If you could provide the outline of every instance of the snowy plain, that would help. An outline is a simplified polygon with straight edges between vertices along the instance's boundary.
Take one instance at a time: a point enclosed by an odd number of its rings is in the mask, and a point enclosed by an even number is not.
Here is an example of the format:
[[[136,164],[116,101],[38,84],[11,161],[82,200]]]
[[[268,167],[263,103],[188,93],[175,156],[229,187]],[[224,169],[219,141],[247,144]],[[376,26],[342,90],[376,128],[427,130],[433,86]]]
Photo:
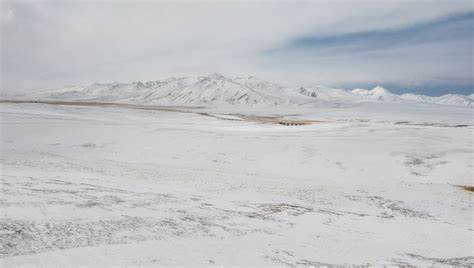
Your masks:
[[[355,265],[473,265],[473,194],[458,186],[473,186],[473,107],[402,103],[365,103],[336,107],[310,107],[270,109],[207,108],[145,109],[117,106],[26,103],[0,103],[1,125],[0,267],[34,266],[96,266],[210,265],[290,266]],[[260,118],[256,120],[249,115],[283,116],[290,119],[315,120],[306,125],[286,126]]]

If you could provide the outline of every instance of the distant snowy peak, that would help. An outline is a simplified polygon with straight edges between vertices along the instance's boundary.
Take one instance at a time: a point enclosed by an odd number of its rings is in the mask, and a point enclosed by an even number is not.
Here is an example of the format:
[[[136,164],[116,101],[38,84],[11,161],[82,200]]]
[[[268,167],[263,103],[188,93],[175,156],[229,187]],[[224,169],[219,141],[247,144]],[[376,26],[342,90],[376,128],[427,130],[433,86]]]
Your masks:
[[[349,92],[354,94],[370,100],[385,102],[412,102],[427,103],[443,105],[464,106],[474,106],[474,99],[472,98],[473,94],[466,96],[454,94],[449,94],[437,97],[432,97],[424,95],[419,95],[412,93],[408,93],[400,95],[395,94],[384,88],[379,85],[371,90],[357,88]]]
[[[306,105],[313,106],[370,102],[424,103],[463,106],[474,106],[474,94],[467,96],[449,94],[438,97],[432,97],[410,93],[401,95],[394,94],[381,86],[368,90],[358,88],[350,91],[343,89],[338,89],[322,85],[318,85],[307,87],[284,87],[278,84],[263,80],[252,76],[248,77],[229,78],[216,72],[206,76],[194,77],[169,78],[155,81],[124,83],[94,83],[81,86],[69,87],[51,92],[47,92],[37,95],[36,98],[46,100],[79,101],[125,103],[149,105],[181,105],[204,106],[219,106],[232,105],[243,106]]]
[[[217,73],[212,73],[207,76],[202,77],[202,78],[212,80],[210,79],[217,80],[230,80],[221,74]]]
[[[365,101],[365,99],[358,95],[346,90],[333,88],[322,85],[315,85],[317,86],[305,87],[300,87],[298,90],[299,93],[313,98],[330,102],[352,102],[356,103]]]
[[[384,88],[381,86],[377,86],[371,90],[361,89],[358,88],[351,91],[352,93],[360,96],[366,98],[374,100],[383,101],[393,101],[397,100],[397,96],[388,90]]]
[[[469,97],[453,94],[449,94],[438,97],[436,97],[432,98],[435,99],[435,103],[440,104],[450,105],[467,106],[471,106],[474,104],[472,99],[468,98]]]
[[[400,98],[404,100],[414,101],[418,102],[438,104],[444,105],[465,106],[474,106],[474,100],[471,96],[473,95],[466,96],[454,94],[449,94],[437,97],[433,97],[422,95],[418,95],[411,93],[400,95]]]

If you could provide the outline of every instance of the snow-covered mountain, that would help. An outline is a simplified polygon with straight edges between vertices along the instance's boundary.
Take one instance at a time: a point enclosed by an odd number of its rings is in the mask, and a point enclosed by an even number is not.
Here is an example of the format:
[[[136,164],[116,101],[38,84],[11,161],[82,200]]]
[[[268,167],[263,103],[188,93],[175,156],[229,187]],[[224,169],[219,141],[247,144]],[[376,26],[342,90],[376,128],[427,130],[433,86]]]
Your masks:
[[[455,94],[447,94],[442,96],[436,97],[431,97],[423,95],[418,95],[411,93],[405,93],[407,94],[400,95],[400,98],[404,100],[408,100],[412,101],[430,103],[446,105],[463,106],[473,106],[474,102],[474,98],[473,100],[472,95],[466,96]]]
[[[345,103],[384,102],[423,103],[463,106],[474,106],[474,94],[467,96],[452,94],[436,97],[432,97],[410,93],[401,95],[397,95],[382,87],[378,86],[370,90],[357,88],[352,90],[338,89],[320,85],[305,87],[284,87],[280,85],[253,77],[230,78],[215,73],[207,76],[195,77],[170,78],[162,80],[144,82],[122,83],[96,83],[80,86],[70,87],[59,90],[41,93],[32,98],[39,100],[79,101],[123,103],[150,105],[181,105],[204,106],[223,106],[227,105],[248,106],[263,106],[286,105],[291,106],[332,104]]]
[[[395,94],[384,88],[380,86],[378,86],[371,90],[361,89],[355,89],[350,92],[371,100],[375,100],[383,102],[418,102],[436,104],[444,105],[465,106],[474,106],[474,99],[471,98],[472,94],[468,96],[466,96],[455,94],[447,94],[442,96],[436,97],[432,97],[424,95],[419,95],[412,93],[408,93],[400,95]]]
[[[218,74],[212,74],[207,76],[198,77],[170,78],[164,80],[143,82],[135,82],[126,84],[116,83],[108,83],[104,84],[98,83],[67,88],[58,91],[42,93],[36,97],[40,99],[74,101],[108,102],[156,105],[241,105],[262,106],[286,104],[300,104],[310,101],[310,98],[278,85],[252,77],[231,79]]]
[[[351,91],[351,93],[361,96],[368,99],[376,100],[386,102],[390,102],[395,101],[397,100],[397,96],[388,90],[384,88],[381,86],[377,86],[371,90],[363,89],[358,88]]]

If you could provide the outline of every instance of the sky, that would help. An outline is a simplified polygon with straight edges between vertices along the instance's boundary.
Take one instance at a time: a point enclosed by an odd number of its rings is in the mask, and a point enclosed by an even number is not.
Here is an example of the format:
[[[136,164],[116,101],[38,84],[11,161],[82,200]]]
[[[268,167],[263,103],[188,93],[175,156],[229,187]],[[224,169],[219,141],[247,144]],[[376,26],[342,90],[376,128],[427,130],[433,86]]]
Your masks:
[[[7,92],[30,92],[94,82],[123,82],[157,80],[173,76],[198,76],[216,72],[229,77],[254,76],[288,86],[304,86],[320,84],[349,89],[358,87],[367,88],[381,85],[397,93],[412,92],[429,95],[440,95],[448,93],[473,94],[474,1],[448,0],[404,0],[258,1],[28,1],[1,1],[0,9],[1,65],[1,90]]]

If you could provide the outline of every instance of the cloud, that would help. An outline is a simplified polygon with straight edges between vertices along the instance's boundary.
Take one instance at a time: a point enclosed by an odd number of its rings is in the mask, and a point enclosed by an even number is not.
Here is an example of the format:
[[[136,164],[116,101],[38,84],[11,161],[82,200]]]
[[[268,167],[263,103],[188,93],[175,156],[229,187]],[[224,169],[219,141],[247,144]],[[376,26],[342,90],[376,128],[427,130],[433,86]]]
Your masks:
[[[426,90],[421,90],[421,93],[430,94],[429,89],[438,86],[437,93],[441,92],[438,87],[442,84],[452,91],[452,86],[458,86],[461,93],[472,93],[473,87],[473,38],[474,12],[452,14],[432,20],[396,28],[391,28],[380,30],[373,30],[323,36],[307,36],[294,39],[282,46],[264,51],[265,57],[272,57],[274,66],[278,66],[285,62],[291,62],[287,67],[314,72],[321,82],[337,84],[344,86],[367,84],[392,84],[399,88],[403,86],[410,88],[416,88],[419,93],[422,86],[426,84]]]
[[[0,24],[7,24],[11,22],[14,18],[15,16],[13,11],[11,8],[5,7],[0,9]]]
[[[350,53],[362,51],[384,49],[392,47],[412,45],[435,42],[458,40],[469,40],[473,38],[474,12],[468,12],[466,13],[454,14],[431,21],[424,22],[399,28],[393,28],[378,30],[364,31],[345,34],[340,34],[325,36],[304,37],[295,39],[280,50],[298,50],[302,49],[319,50],[332,50],[341,53]]]
[[[471,1],[347,1],[291,2],[287,1],[245,2],[165,2],[161,1],[131,2],[2,2],[2,15],[10,12],[14,16],[1,24],[2,44],[2,90],[35,90],[96,81],[124,81],[160,79],[168,76],[199,75],[215,72],[220,72],[230,76],[243,75],[254,75],[286,84],[309,83],[349,84],[355,82],[369,83],[375,81],[400,82],[412,79],[420,83],[442,79],[459,79],[459,75],[454,75],[451,62],[461,56],[469,42],[452,37],[436,40],[426,47],[419,60],[433,63],[430,52],[444,62],[436,62],[442,66],[429,68],[405,58],[416,56],[416,47],[402,48],[406,43],[384,48],[383,52],[370,51],[347,55],[344,49],[340,53],[330,52],[324,55],[302,46],[298,48],[298,42],[309,37],[320,42],[319,49],[326,49],[321,42],[336,35],[362,39],[360,33],[382,33],[413,27],[472,10]],[[277,55],[267,55],[261,52],[283,47],[292,42],[296,49]],[[422,75],[418,78],[406,71],[408,65],[418,68]],[[440,54],[435,51],[451,47],[456,53]],[[357,72],[350,72],[348,66],[358,65]],[[377,60],[366,61],[364,53]],[[405,56],[397,59],[397,52]],[[437,33],[425,38],[435,38]]]

